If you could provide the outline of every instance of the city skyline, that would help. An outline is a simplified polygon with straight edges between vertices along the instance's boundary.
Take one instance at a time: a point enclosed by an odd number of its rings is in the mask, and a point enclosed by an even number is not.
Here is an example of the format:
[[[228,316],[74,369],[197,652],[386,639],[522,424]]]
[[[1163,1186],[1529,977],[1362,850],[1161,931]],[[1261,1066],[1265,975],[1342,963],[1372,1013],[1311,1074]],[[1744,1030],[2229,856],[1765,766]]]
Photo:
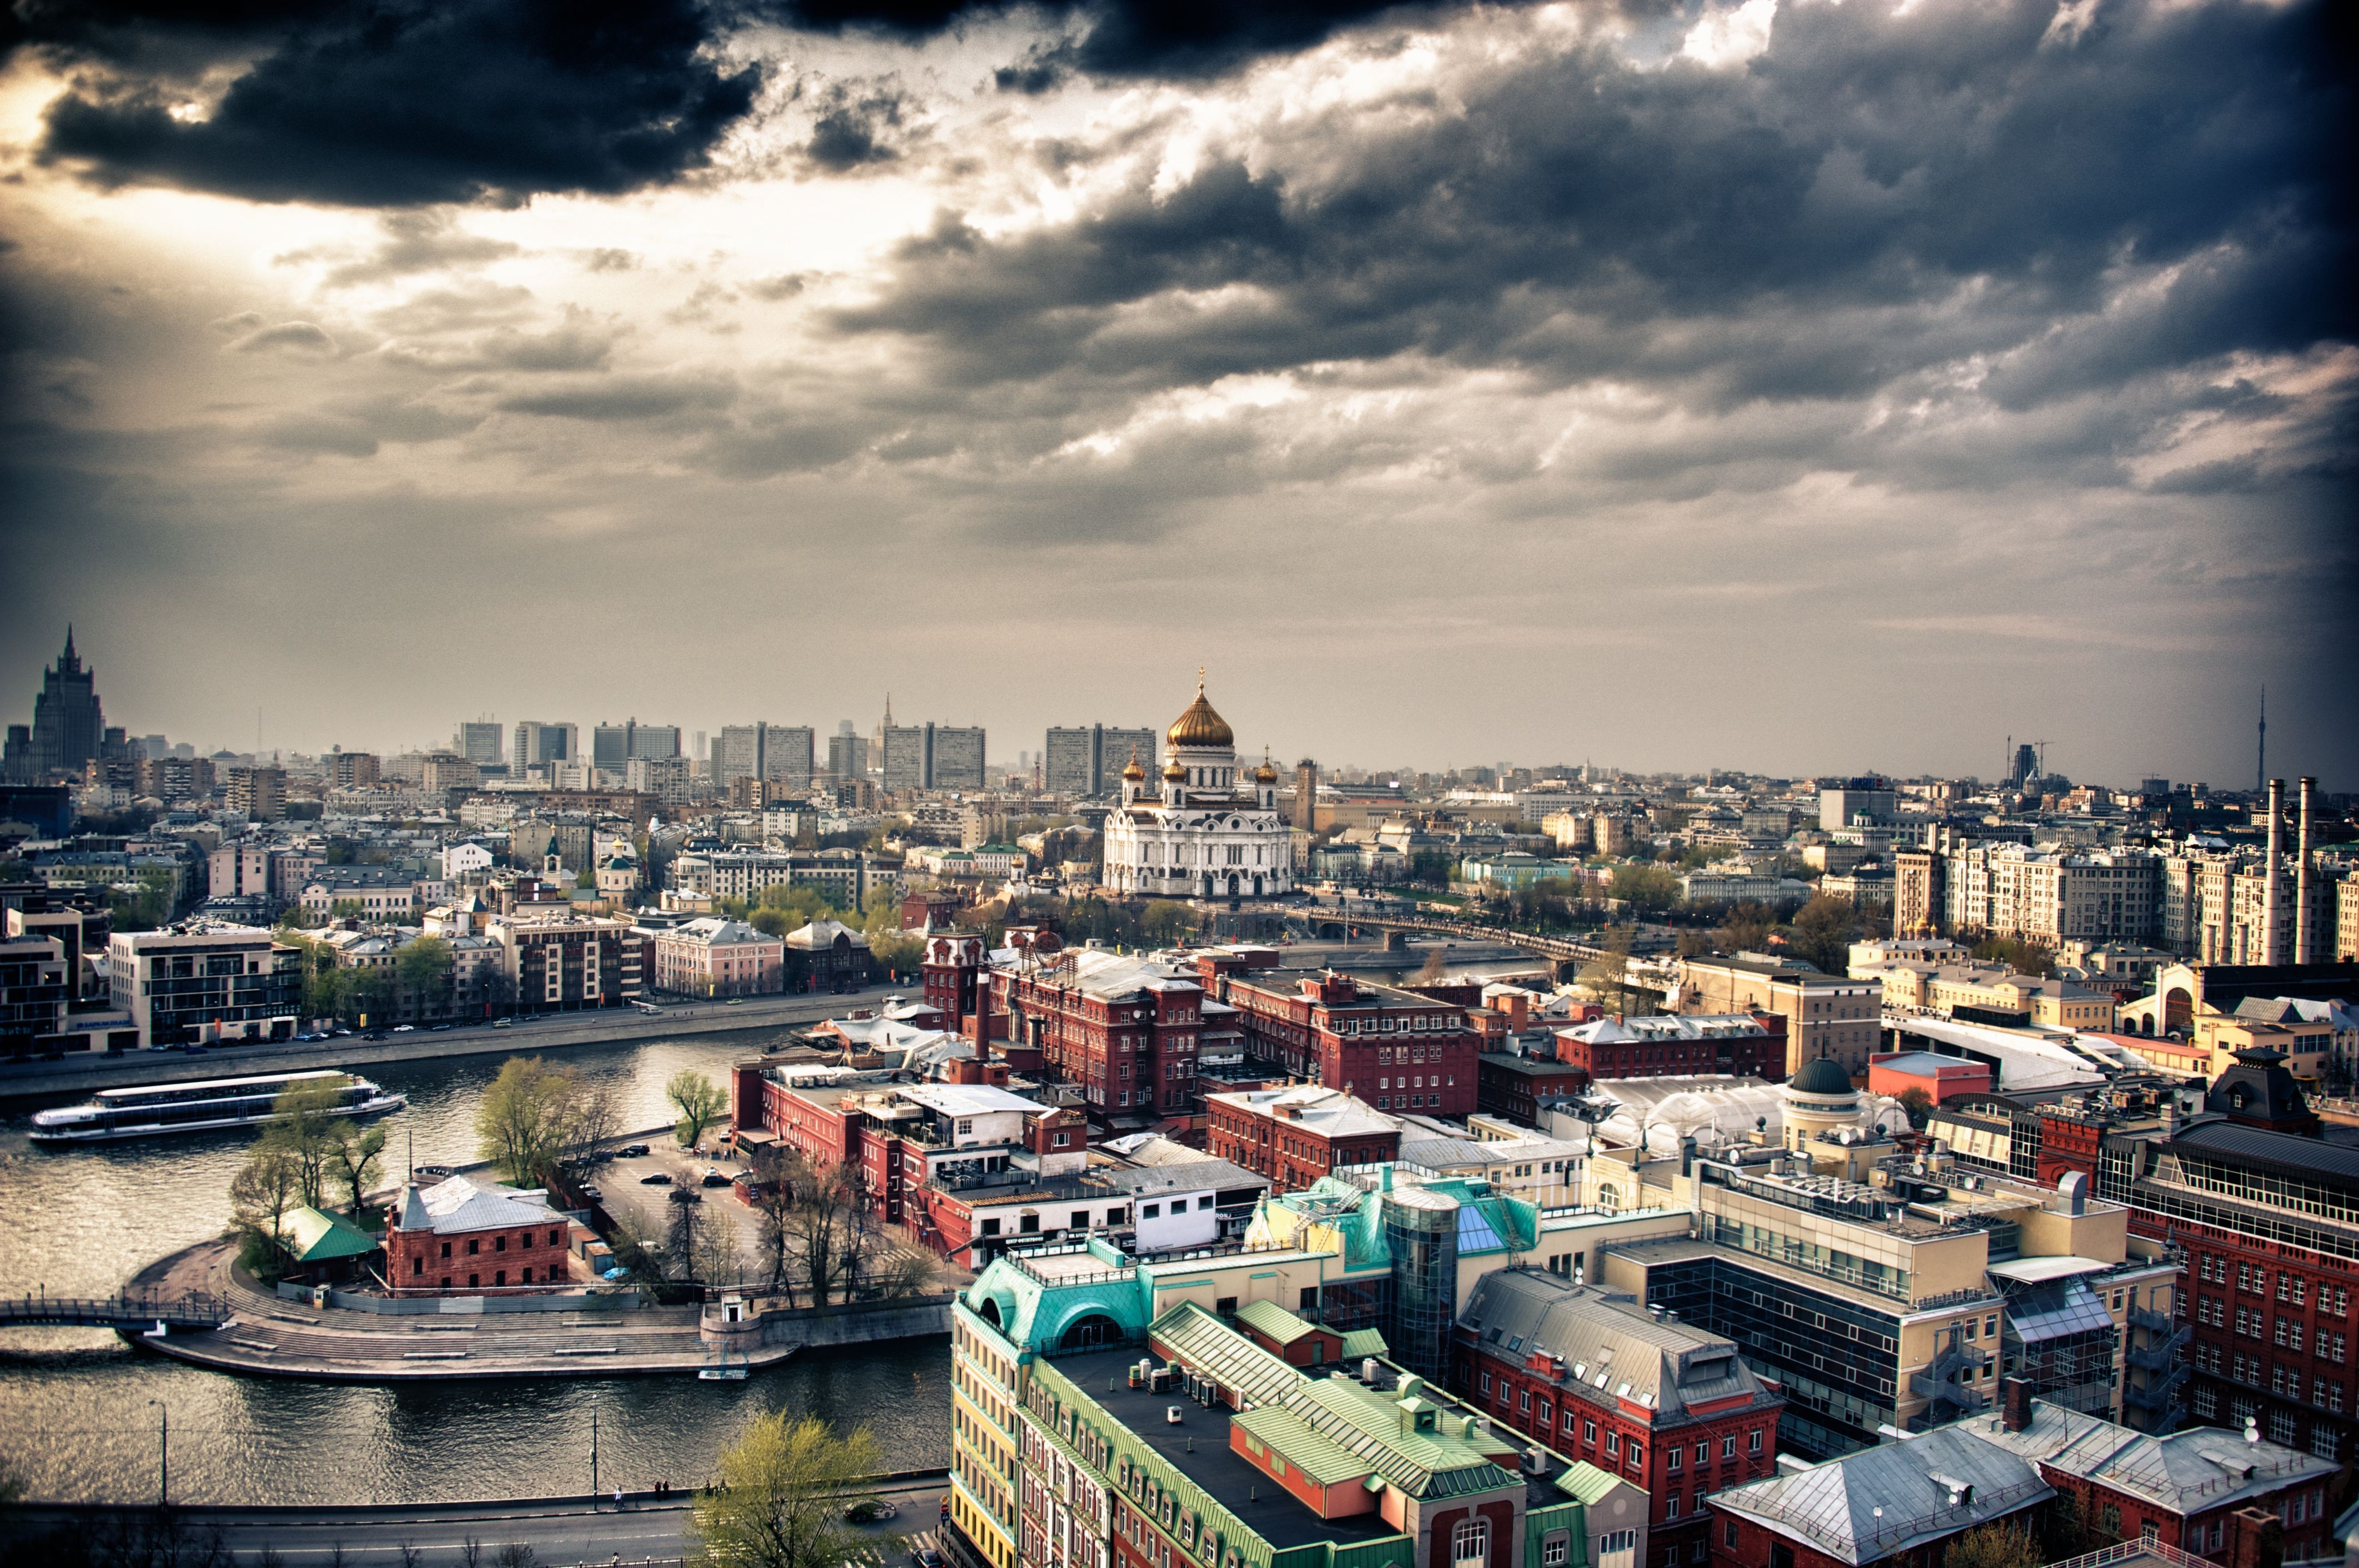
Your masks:
[[[1380,765],[1555,754],[1650,770],[1990,772],[2007,734],[2040,736],[2075,776],[2243,779],[2262,686],[2284,767],[2352,787],[2359,748],[2343,664],[2354,641],[2352,222],[2339,195],[2349,92],[2326,5],[2134,0],[1841,6],[1812,0],[1591,0],[1549,6],[1264,6],[1175,20],[1128,0],[1046,6],[657,3],[618,10],[582,49],[506,0],[408,0],[383,30],[340,5],[198,10],[130,0],[93,12],[36,5],[14,24],[0,114],[12,610],[0,633],[0,682],[23,690],[75,621],[123,714],[224,742],[303,748],[419,741],[484,707],[717,726],[774,714],[823,727],[905,692],[943,723],[1150,722],[1202,663],[1256,743]]]
[[[585,737],[600,726],[631,722],[679,730],[681,756],[701,761],[692,739],[701,732],[713,747],[726,727],[763,722],[809,725],[823,752],[825,741],[843,720],[786,715],[766,719],[757,715],[726,715],[692,722],[661,712],[580,719],[556,718],[553,705],[533,710],[531,719],[504,718],[490,710],[450,721],[451,737],[429,729],[426,738],[372,743],[366,737],[308,745],[273,740],[268,728],[268,708],[264,706],[260,743],[249,745],[234,739],[193,741],[189,733],[168,721],[133,721],[125,726],[132,735],[165,734],[176,743],[194,743],[200,755],[227,752],[242,755],[277,752],[317,756],[333,750],[395,755],[454,750],[462,726],[490,721],[500,731],[503,762],[510,761],[506,750],[516,723],[573,724]],[[1898,777],[1973,777],[1987,782],[2008,778],[2007,767],[1913,768],[1874,762],[1777,768],[1737,758],[1712,762],[1647,766],[1611,756],[1576,757],[1546,752],[1545,746],[1521,756],[1497,752],[1492,754],[1425,761],[1412,758],[1364,759],[1367,743],[1347,740],[1325,755],[1269,741],[1266,746],[1272,758],[1288,767],[1299,756],[1309,756],[1329,770],[1364,769],[1379,772],[1398,766],[1430,774],[1498,766],[1500,762],[1530,769],[1578,768],[1586,765],[1639,774],[1702,774],[1714,772],[1770,776],[1820,777],[1853,773],[1881,773]],[[1006,728],[1001,733],[1015,738],[987,753],[993,769],[1013,769],[1020,752],[1027,768],[1039,762],[1047,732],[1060,726],[1102,724],[1112,730],[1126,722],[1159,733],[1169,719],[1137,724],[1143,714],[1123,710],[1111,722],[1103,717],[1051,714],[1045,723],[1026,729]],[[2083,782],[2128,790],[2149,777],[2166,777],[2180,784],[2201,783],[2215,790],[2234,792],[2245,789],[2232,767],[2213,775],[2137,767],[2112,774],[2075,770],[2063,756],[2048,759],[2049,772]],[[2313,768],[2305,759],[2314,753],[2305,738],[2280,738],[2277,760],[2267,762],[2269,776],[2289,779],[2302,775],[2317,778],[2327,794],[2338,793],[2336,779]],[[2256,692],[2255,730],[2247,730],[2244,744],[2249,760],[2263,734],[2266,697]],[[2025,742],[2011,732],[1985,750],[2012,756],[2008,749],[2029,743],[2045,752],[2051,742]],[[907,703],[896,721],[904,725],[949,724],[962,721],[919,717]],[[873,735],[883,716],[851,721],[864,741]],[[27,689],[36,690],[57,656],[52,655]],[[1241,752],[1259,752],[1265,742],[1239,741]],[[96,663],[78,652],[84,673],[96,672]],[[988,732],[996,727],[985,717],[970,720]],[[763,711],[777,711],[786,706],[782,698]],[[1897,749],[1900,743],[1887,737],[1884,744]]]

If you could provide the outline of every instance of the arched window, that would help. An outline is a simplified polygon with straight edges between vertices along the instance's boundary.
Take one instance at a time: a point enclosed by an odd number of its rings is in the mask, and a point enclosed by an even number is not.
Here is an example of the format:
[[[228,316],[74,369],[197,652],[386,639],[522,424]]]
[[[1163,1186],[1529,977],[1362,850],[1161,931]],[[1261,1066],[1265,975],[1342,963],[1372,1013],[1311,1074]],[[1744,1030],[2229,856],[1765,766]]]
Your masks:
[[[1451,1549],[1452,1568],[1487,1568],[1489,1520],[1478,1517],[1457,1523],[1452,1531]]]

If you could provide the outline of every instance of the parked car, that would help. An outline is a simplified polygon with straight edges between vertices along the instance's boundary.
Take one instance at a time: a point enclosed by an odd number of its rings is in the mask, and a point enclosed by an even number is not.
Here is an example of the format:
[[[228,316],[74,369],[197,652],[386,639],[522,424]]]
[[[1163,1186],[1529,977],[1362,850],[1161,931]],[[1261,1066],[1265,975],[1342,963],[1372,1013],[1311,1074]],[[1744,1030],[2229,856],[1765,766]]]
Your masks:
[[[658,1171],[639,1178],[642,1184],[669,1186],[672,1184],[673,1179],[669,1173]]]
[[[492,1027],[497,1029],[513,1028],[514,1020],[507,1018],[501,1018],[493,1021]]]
[[[603,1201],[603,1193],[596,1185],[583,1185],[580,1190],[583,1198],[590,1202],[594,1203]]]
[[[631,1143],[616,1151],[620,1158],[636,1158],[647,1156],[650,1152],[650,1147],[644,1143]]]
[[[944,1555],[936,1548],[921,1547],[914,1553],[914,1560],[919,1568],[946,1568]]]
[[[415,1026],[407,1024],[395,1026],[392,1033],[396,1033],[415,1032]]]
[[[669,1201],[681,1204],[701,1204],[702,1200],[701,1193],[690,1188],[677,1188],[668,1195]]]
[[[726,1187],[730,1185],[733,1178],[716,1170],[709,1170],[701,1177],[701,1185],[706,1188]]]
[[[857,1524],[874,1523],[897,1517],[897,1509],[891,1503],[881,1498],[870,1498],[855,1501],[842,1509],[842,1517],[846,1521]]]
[[[432,1025],[429,1032],[445,1032],[450,1030],[454,1026],[448,1022]]]

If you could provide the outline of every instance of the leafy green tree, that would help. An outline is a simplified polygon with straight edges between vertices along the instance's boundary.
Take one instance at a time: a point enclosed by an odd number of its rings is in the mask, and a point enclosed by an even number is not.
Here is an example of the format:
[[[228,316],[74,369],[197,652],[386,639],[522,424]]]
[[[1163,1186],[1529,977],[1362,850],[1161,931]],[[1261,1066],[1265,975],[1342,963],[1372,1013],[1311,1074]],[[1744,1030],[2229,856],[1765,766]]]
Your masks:
[[[675,1133],[681,1145],[694,1147],[701,1139],[702,1132],[727,1115],[727,1095],[704,1075],[692,1069],[684,1069],[673,1076],[666,1085],[666,1097],[681,1114]]]
[[[449,1011],[450,992],[455,960],[452,947],[447,940],[436,935],[421,935],[404,945],[396,957],[394,968],[399,993],[412,1015],[445,1013]]]
[[[1195,916],[1186,904],[1171,900],[1154,900],[1147,904],[1141,918],[1140,933],[1146,942],[1158,946],[1172,944],[1192,934],[1196,926]]]
[[[718,1483],[698,1494],[685,1530],[701,1568],[837,1568],[853,1555],[858,1541],[841,1518],[844,1493],[881,1467],[881,1452],[865,1425],[842,1434],[821,1418],[775,1411],[756,1419],[718,1457]]]
[[[1669,909],[1679,902],[1680,892],[1675,873],[1660,866],[1632,863],[1614,867],[1610,889],[1611,896],[1640,911],[1658,912]]]
[[[551,1065],[538,1057],[510,1057],[479,1103],[474,1122],[481,1152],[510,1182],[526,1186],[546,1185],[564,1158],[584,1141],[586,1125],[596,1117],[596,1099],[577,1068]]]
[[[1758,951],[1765,947],[1777,923],[1773,912],[1757,902],[1748,901],[1737,903],[1729,909],[1715,935],[1722,947],[1728,952]]]
[[[363,1127],[350,1119],[341,1119],[326,1130],[332,1140],[331,1162],[349,1197],[351,1211],[356,1218],[362,1215],[365,1198],[386,1146],[386,1135],[383,1127]]]
[[[1925,1127],[1935,1104],[1929,1092],[1920,1087],[1910,1087],[1898,1097],[1898,1102],[1907,1114],[1912,1129],[1921,1131]]]
[[[2038,1568],[2045,1559],[2038,1541],[2029,1524],[2005,1518],[1962,1533],[1948,1543],[1942,1561],[1945,1568]]]
[[[897,975],[906,975],[915,970],[923,960],[924,947],[921,938],[912,933],[897,931],[870,936],[871,954],[879,966]]]
[[[1790,939],[1794,951],[1827,974],[1843,975],[1848,972],[1850,946],[1865,928],[1850,899],[1821,893],[1814,895],[1793,917]]]
[[[285,1268],[287,1255],[282,1234],[285,1217],[303,1205],[301,1165],[289,1150],[266,1141],[257,1145],[230,1183],[233,1223],[242,1240],[241,1258],[248,1268],[273,1283]]]
[[[1973,943],[1972,953],[1976,959],[2003,963],[2021,974],[2044,979],[2052,972],[2055,960],[2054,949],[2033,939],[2012,935],[1985,935]]]
[[[288,1086],[274,1101],[273,1117],[257,1141],[260,1145],[284,1150],[297,1163],[302,1204],[320,1207],[324,1199],[328,1171],[339,1156],[340,1141],[337,1127],[353,1125],[342,1117],[342,1093],[351,1081],[340,1075],[331,1079],[309,1080]]]

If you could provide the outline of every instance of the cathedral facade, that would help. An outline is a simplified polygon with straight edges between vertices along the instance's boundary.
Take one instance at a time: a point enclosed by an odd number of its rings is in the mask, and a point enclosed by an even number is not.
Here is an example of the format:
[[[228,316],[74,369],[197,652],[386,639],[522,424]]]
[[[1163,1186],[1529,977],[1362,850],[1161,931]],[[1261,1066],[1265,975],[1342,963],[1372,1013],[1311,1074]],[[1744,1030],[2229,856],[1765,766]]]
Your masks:
[[[1232,729],[1208,703],[1201,673],[1195,701],[1167,730],[1168,758],[1156,784],[1135,756],[1124,770],[1121,804],[1103,825],[1104,884],[1116,892],[1132,895],[1207,899],[1277,896],[1292,892],[1290,829],[1277,806],[1277,772],[1266,761],[1248,773],[1239,771]]]

